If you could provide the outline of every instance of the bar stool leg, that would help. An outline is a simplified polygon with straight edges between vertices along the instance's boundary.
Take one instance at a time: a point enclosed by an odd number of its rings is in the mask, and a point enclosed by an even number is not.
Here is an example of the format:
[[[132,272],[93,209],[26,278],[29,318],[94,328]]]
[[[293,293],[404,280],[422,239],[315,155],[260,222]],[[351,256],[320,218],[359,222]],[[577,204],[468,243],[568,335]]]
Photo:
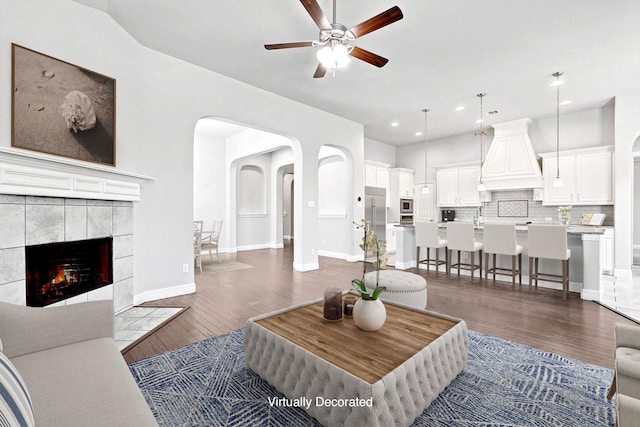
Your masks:
[[[520,287],[522,284],[522,254],[521,252],[518,256],[518,264],[519,282]]]
[[[479,267],[480,279],[482,276],[482,267],[483,267],[482,263],[482,259],[483,253],[482,248],[479,252]]]
[[[514,254],[512,257],[512,288],[515,289],[515,285],[516,267],[516,257]]]
[[[473,252],[471,252],[471,257],[470,255],[471,263],[471,279],[473,280],[475,269],[475,251]],[[480,275],[480,280],[481,278],[481,273]]]
[[[439,264],[440,266],[439,259],[439,248],[436,248],[436,273],[440,272],[439,271]]]
[[[497,255],[495,254],[493,254],[493,282],[497,281],[496,280],[496,276],[497,260]],[[487,270],[489,264],[487,262]]]
[[[416,268],[418,271],[419,272],[420,254],[420,248],[421,247],[417,246],[416,255]]]
[[[569,286],[568,274],[569,260],[567,259],[562,262],[562,276],[563,296],[563,300],[566,300],[568,292]]]
[[[460,266],[461,256],[461,252],[459,249],[457,252],[457,261],[458,265],[457,272],[458,278],[460,275],[460,270],[461,264]]]
[[[539,262],[539,258],[535,258],[534,260],[535,268],[535,286],[537,289],[538,285],[538,272]]]
[[[533,274],[534,274],[533,267],[533,258],[531,257],[529,257],[529,270],[528,268],[529,274],[529,284],[530,288],[532,286]]]
[[[430,249],[431,248],[427,247],[427,271],[429,271],[430,267],[429,268],[430,262]]]
[[[485,280],[488,280],[489,266],[489,254],[485,252],[485,263],[486,267],[485,270]]]
[[[452,250],[448,249],[447,250],[447,255],[446,274],[449,275],[450,275],[451,263],[451,259],[452,253],[451,255]]]

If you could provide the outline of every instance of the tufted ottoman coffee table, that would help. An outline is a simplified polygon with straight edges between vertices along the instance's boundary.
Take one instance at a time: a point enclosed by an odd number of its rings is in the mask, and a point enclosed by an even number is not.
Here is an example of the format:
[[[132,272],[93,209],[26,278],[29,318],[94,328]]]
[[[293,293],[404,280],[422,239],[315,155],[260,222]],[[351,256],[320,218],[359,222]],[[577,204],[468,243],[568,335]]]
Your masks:
[[[427,284],[426,279],[417,274],[398,270],[380,270],[379,273],[378,285],[386,287],[386,291],[380,295],[383,300],[388,301],[392,301],[422,309],[426,308],[427,304]],[[376,271],[372,271],[365,274],[364,280],[366,288],[373,290],[376,286]]]
[[[308,303],[249,319],[245,328],[244,349],[247,366],[283,394],[286,398],[275,396],[266,403],[273,405],[300,407],[325,426],[409,426],[465,367],[468,354],[467,328],[464,321],[436,313],[386,302],[387,320],[382,329],[374,332],[362,332],[348,317],[334,324],[322,321],[322,300]]]

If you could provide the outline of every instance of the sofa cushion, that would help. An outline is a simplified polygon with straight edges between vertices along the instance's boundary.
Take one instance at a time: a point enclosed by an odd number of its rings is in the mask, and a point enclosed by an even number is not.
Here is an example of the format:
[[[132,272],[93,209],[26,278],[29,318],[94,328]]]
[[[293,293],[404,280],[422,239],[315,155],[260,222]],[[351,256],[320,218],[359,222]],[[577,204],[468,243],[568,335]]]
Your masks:
[[[8,358],[0,351],[0,425],[5,426],[23,426],[30,427],[35,425],[31,398],[24,381],[20,374]]]
[[[36,424],[43,426],[157,426],[155,419],[114,340],[110,338],[98,338],[12,358],[13,363],[22,374],[31,394]]]

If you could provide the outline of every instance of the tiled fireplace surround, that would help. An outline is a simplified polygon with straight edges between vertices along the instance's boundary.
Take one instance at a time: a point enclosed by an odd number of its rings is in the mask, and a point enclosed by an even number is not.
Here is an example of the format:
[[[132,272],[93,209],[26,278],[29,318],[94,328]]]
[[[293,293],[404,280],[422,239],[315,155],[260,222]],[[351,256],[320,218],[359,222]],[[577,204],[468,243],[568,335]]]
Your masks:
[[[0,301],[26,306],[26,289],[25,246],[39,244],[81,240],[105,237],[113,237],[113,284],[76,296],[56,304],[64,304],[91,300],[110,299],[114,301],[116,313],[133,306],[133,205],[131,201],[119,201],[14,195],[0,194]]]

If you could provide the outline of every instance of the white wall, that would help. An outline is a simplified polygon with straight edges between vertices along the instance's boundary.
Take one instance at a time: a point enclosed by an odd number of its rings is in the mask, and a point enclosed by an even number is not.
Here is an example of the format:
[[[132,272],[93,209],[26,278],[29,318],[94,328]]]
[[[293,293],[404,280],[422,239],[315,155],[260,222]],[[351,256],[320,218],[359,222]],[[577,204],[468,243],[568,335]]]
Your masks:
[[[562,114],[560,120],[560,149],[565,150],[614,144],[614,109],[612,103],[600,108],[595,108],[568,114]],[[428,177],[430,181],[435,181],[436,173],[434,166],[467,162],[480,161],[480,139],[472,133],[466,133],[449,137],[429,140],[428,162],[429,166]],[[556,121],[554,116],[533,121],[528,129],[534,150],[537,154],[556,151]],[[424,174],[424,142],[397,147],[397,166],[416,170],[415,181],[422,182]],[[484,160],[493,137],[493,128],[489,126],[485,140],[483,154]]]
[[[615,114],[614,121],[615,139],[614,168],[615,190],[615,275],[626,276],[631,276],[633,234],[633,158],[632,154],[634,145],[640,135],[640,91],[633,92],[617,95],[615,99]]]
[[[204,220],[203,230],[212,230],[213,218],[225,218],[226,208],[225,198],[226,180],[224,148],[225,140],[216,136],[207,128],[206,122],[210,120],[206,119],[198,122],[194,135],[194,178],[193,183],[194,187],[194,220]],[[223,227],[219,240],[219,246],[222,253],[228,247],[227,234]]]
[[[194,130],[199,119],[213,115],[289,136],[300,143],[295,153],[301,164],[295,169],[296,185],[295,199],[299,209],[295,229],[294,267],[302,271],[317,268],[317,211],[306,204],[316,199],[318,149],[327,142],[345,147],[355,157],[355,188],[363,188],[363,126],[330,114],[239,82],[148,49],[138,44],[106,14],[70,1],[0,1],[0,73],[8,84],[0,85],[0,99],[7,100],[0,105],[0,123],[11,123],[11,88],[7,77],[11,75],[11,42],[15,43],[112,77],[117,80],[116,139],[117,168],[153,176],[157,180],[142,187],[142,201],[134,205],[134,269],[136,302],[194,291],[193,272],[182,273],[182,264],[192,264],[192,250]],[[11,126],[0,126],[0,145],[6,147],[11,145]]]
[[[634,163],[633,180],[634,184],[633,189],[634,189],[633,200],[633,246],[640,246],[640,157],[634,157]]]
[[[396,165],[396,146],[378,141],[370,138],[365,138],[364,143],[364,160],[370,160],[390,165],[392,167]]]
[[[283,210],[283,236],[286,238],[294,238],[293,231],[293,210],[291,209],[292,205],[292,185],[294,185],[294,177],[292,173],[286,173],[283,178]]]

